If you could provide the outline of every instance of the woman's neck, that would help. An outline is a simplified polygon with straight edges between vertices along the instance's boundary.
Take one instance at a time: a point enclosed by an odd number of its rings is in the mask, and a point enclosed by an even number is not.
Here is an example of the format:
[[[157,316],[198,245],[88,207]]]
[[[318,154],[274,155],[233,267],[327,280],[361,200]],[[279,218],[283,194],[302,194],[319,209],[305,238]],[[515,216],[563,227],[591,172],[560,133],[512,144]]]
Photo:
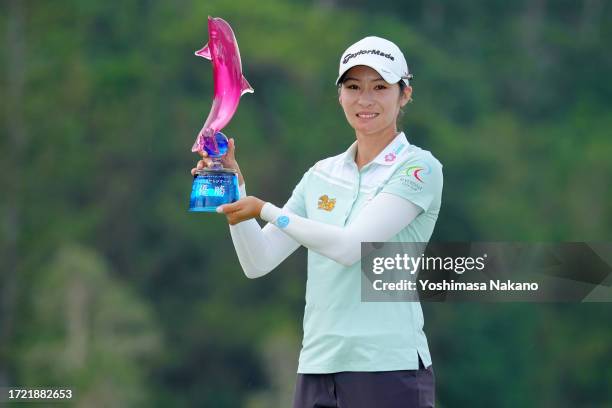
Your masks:
[[[369,135],[363,135],[359,133],[356,133],[357,145],[357,150],[355,156],[355,162],[357,165],[358,169],[360,169],[377,157],[380,152],[400,133],[395,129],[390,129],[377,134]]]

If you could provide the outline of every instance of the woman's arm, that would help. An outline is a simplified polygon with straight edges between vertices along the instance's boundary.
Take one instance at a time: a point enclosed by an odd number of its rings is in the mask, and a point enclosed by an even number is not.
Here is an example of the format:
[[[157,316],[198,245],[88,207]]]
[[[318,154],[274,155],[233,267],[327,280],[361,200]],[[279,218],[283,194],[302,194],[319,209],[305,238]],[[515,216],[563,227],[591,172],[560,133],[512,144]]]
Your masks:
[[[361,242],[386,242],[410,224],[423,210],[408,200],[397,195],[386,193],[380,193],[369,203],[349,225],[341,227],[315,221],[301,217],[279,208],[270,203],[264,205],[261,212],[261,218],[276,225],[285,233],[308,248],[348,267],[361,259]]]
[[[234,225],[259,215],[265,220],[276,225],[280,231],[306,247],[346,266],[352,265],[361,258],[361,242],[386,242],[413,221],[423,210],[412,202],[395,194],[387,193],[379,193],[360,213],[352,223],[344,227],[335,226],[305,218],[251,196],[242,199],[237,202],[219,207],[217,211],[225,213],[230,223]]]
[[[289,236],[282,232],[279,228],[272,224],[268,224],[262,229],[255,219],[250,219],[234,225],[230,225],[230,232],[235,249],[240,263],[246,276],[251,279],[260,277],[270,272],[299,247],[301,245]],[[240,185],[240,198],[246,197],[246,190],[244,185]]]

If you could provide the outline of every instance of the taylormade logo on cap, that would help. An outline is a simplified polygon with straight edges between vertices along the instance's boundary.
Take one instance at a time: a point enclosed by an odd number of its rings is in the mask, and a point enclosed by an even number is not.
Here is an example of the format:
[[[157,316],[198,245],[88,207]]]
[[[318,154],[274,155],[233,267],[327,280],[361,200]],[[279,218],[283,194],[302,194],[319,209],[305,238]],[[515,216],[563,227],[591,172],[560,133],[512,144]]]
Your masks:
[[[377,50],[371,49],[373,50],[361,50],[355,53],[345,55],[342,62],[344,64],[348,63],[350,59],[362,54],[374,54],[382,56],[388,58],[393,61],[394,57],[390,54],[386,54],[380,51],[381,50]]]
[[[338,84],[342,76],[351,68],[355,66],[362,65],[370,67],[378,72],[385,81],[389,83],[396,83],[402,80],[408,85],[412,75],[409,73],[406,61],[402,52],[393,42],[379,37],[370,36],[364,38],[347,48],[340,59],[339,74],[335,84]]]

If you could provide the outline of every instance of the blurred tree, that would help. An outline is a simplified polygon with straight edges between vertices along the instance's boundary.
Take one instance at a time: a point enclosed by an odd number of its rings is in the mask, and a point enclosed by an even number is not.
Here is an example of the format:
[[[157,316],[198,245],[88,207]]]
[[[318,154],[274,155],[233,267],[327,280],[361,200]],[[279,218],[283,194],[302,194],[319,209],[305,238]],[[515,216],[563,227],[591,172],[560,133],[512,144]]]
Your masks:
[[[115,406],[131,406],[151,403],[146,369],[152,367],[155,355],[161,351],[161,338],[150,308],[123,283],[110,276],[108,266],[94,251],[78,246],[64,246],[43,270],[38,280],[31,285],[31,298],[34,302],[28,309],[29,321],[23,322],[22,339],[17,357],[19,379],[22,387],[65,387],[73,390],[75,406],[90,407]]]
[[[3,127],[0,148],[2,159],[0,163],[0,178],[3,198],[0,202],[0,225],[1,229],[0,240],[0,387],[5,386],[14,381],[11,377],[10,369],[14,362],[10,358],[17,312],[19,285],[20,259],[23,255],[22,236],[22,193],[25,182],[22,169],[26,139],[26,133],[24,125],[23,100],[25,73],[26,65],[25,61],[26,55],[24,33],[24,10],[20,0],[12,0],[7,3],[3,3],[2,26],[6,27],[5,54],[2,66],[7,68],[2,70],[5,83],[2,87],[7,91],[2,100]]]

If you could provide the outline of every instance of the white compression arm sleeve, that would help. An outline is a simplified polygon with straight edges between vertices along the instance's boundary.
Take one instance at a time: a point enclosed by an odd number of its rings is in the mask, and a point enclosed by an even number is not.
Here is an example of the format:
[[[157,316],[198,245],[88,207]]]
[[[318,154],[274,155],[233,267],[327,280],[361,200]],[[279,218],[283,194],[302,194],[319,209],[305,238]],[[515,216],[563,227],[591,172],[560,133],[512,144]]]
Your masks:
[[[240,263],[246,276],[250,278],[257,278],[262,276],[273,270],[277,266],[301,245],[293,239],[284,233],[277,227],[273,224],[269,223],[262,229],[255,219],[251,219],[234,225],[230,225],[230,232],[235,249]],[[240,198],[246,197],[246,189],[244,183],[240,188]]]
[[[349,266],[361,259],[361,242],[385,242],[398,233],[412,222],[423,210],[405,198],[389,193],[380,193],[372,200],[350,224],[344,227],[335,226],[301,217],[290,212],[285,209],[281,209],[268,202],[264,205],[261,212],[261,218],[278,226],[283,232],[306,247],[318,253],[344,265]]]

